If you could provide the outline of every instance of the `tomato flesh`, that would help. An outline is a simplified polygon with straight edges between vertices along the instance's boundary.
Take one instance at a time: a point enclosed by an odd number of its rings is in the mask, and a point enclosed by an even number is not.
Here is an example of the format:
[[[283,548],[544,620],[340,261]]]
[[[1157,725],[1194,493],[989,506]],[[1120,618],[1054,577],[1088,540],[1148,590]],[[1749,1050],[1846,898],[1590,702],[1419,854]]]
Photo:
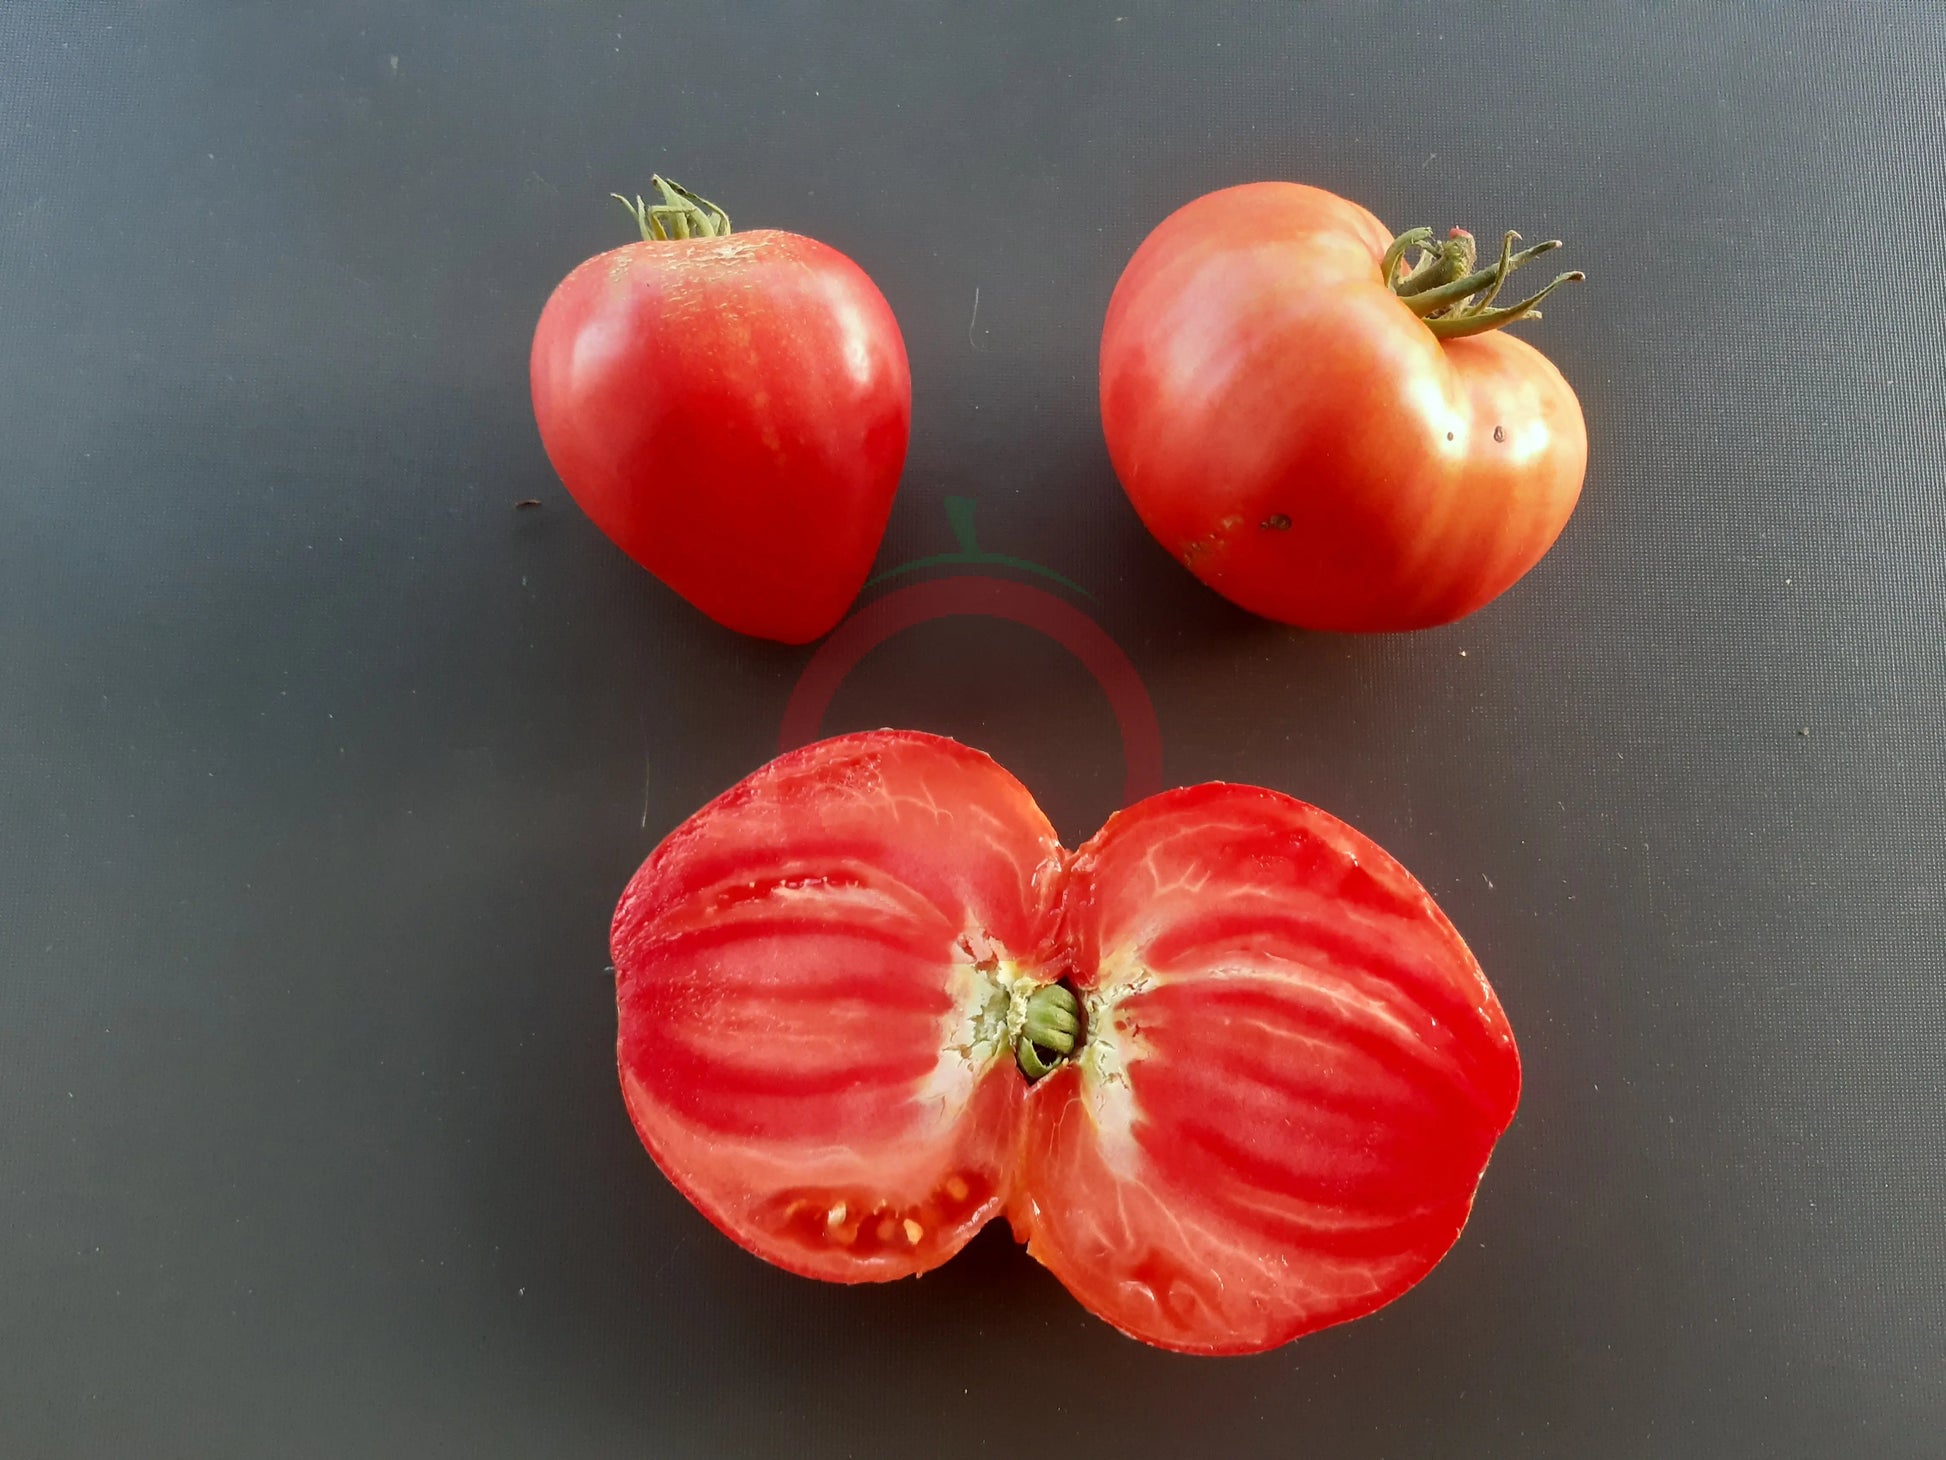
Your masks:
[[[1398,863],[1342,822],[1290,797],[1246,786],[1205,785],[1155,796],[1118,815],[1073,858],[1064,900],[1092,1034],[1079,1059],[1035,1088],[1020,1187],[1036,1196],[1016,1222],[1033,1252],[1094,1312],[1147,1341],[1200,1352],[1253,1351],[1373,1309],[1419,1281],[1458,1236],[1494,1142],[1510,1120],[1518,1097],[1518,1060],[1505,1016],[1457,933]]]
[[[932,737],[880,734],[824,743],[780,758],[698,813],[655,851],[625,892],[614,922],[622,1085],[636,1129],[663,1169],[720,1228],[761,1256],[792,1271],[844,1282],[916,1274],[946,1260],[1003,1206],[1010,1188],[1024,1086],[1000,1029],[982,1022],[1002,976],[1052,942],[1058,839],[1027,791],[984,755]]]
[[[935,1267],[1003,1210],[1021,1239],[1091,1310],[1141,1340],[1194,1353],[1252,1352],[1371,1310],[1418,1282],[1457,1238],[1492,1148],[1518,1103],[1519,1061],[1505,1017],[1461,938],[1402,867],[1352,829],[1296,799],[1256,788],[1212,784],[1161,794],[1121,813],[1070,857],[1020,783],[980,753],[931,735],[880,731],[818,743],[775,760],[674,831],[631,881],[614,919],[621,1084],[638,1133],[664,1171],[730,1237],[783,1268],[839,1282],[890,1279]],[[1009,1042],[1027,994],[1060,979],[1087,1011],[1076,1056],[1030,1087]]]

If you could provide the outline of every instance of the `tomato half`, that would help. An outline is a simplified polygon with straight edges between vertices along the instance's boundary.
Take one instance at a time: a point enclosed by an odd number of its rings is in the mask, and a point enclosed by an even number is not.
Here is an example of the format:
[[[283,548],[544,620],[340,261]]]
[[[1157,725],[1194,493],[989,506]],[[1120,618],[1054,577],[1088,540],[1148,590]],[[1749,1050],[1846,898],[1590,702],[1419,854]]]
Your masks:
[[[1499,328],[1533,313],[1542,293],[1509,307],[1492,302],[1512,269],[1555,244],[1514,252],[1510,233],[1496,263],[1479,268],[1472,237],[1461,230],[1437,245],[1426,228],[1395,237],[1364,207],[1313,187],[1275,181],[1229,188],[1192,201],[1157,226],[1128,263],[1109,304],[1101,345],[1099,399],[1112,464],[1138,513],[1158,541],[1209,586],[1256,614],[1308,628],[1361,631],[1413,629],[1458,619],[1502,593],[1538,561],[1562,531],[1581,490],[1588,447],[1575,393],[1544,355]]]
[[[941,1264],[997,1214],[1087,1307],[1137,1339],[1186,1352],[1257,1351],[1386,1304],[1424,1276],[1458,1237],[1494,1143],[1514,1115],[1521,1080],[1514,1039],[1493,993],[1458,934],[1408,873],[1358,832],[1311,806],[1267,789],[1215,784],[1165,792],[1118,814],[1078,852],[1066,854],[1025,788],[983,754],[930,734],[884,731],[829,739],[779,757],[699,812],[659,845],[628,886],[614,917],[621,1085],[636,1130],[664,1172],[723,1232],[790,1271],[843,1282],[903,1277]]]
[[[659,178],[667,203],[634,207],[645,238],[583,262],[553,291],[536,328],[530,363],[534,413],[550,460],[576,502],[623,550],[711,618],[741,632],[790,643],[809,642],[836,625],[861,589],[882,537],[907,449],[911,403],[907,356],[893,312],[870,278],[844,254],[810,238],[773,229],[733,233],[719,209]]]

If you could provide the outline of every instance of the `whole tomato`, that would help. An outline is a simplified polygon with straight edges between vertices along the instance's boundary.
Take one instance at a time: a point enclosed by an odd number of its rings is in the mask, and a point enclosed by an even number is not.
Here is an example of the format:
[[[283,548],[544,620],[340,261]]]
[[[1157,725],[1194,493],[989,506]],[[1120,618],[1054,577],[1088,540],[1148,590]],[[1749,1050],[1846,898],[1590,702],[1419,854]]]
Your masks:
[[[1424,1277],[1459,1236],[1489,1156],[1518,1104],[1521,1066],[1507,1018],[1461,937],[1405,869],[1353,828],[1288,795],[1218,783],[1164,792],[1121,812],[1069,854],[1026,789],[985,755],[934,735],[880,730],[789,751],[716,799],[667,837],[628,884],[613,918],[620,1083],[635,1129],[661,1168],[713,1223],[752,1252],[790,1271],[843,1283],[898,1278],[939,1266],[999,1214],[1084,1305],[1128,1334],[1163,1347],[1208,1354],[1257,1351],[1381,1307]]]
[[[1509,272],[1557,243],[1516,251],[1509,233],[1493,265],[1478,268],[1472,236],[1459,229],[1437,244],[1428,228],[1395,236],[1364,207],[1308,185],[1267,181],[1201,196],[1164,220],[1139,247],[1112,293],[1101,344],[1099,401],[1113,466],[1141,518],[1160,543],[1209,586],[1251,612],[1306,628],[1359,631],[1402,630],[1451,622],[1498,596],[1537,562],[1563,529],[1581,490],[1588,448],[1575,393],[1544,355],[1498,328],[1536,313],[1534,305],[1570,273],[1515,306],[1493,304]]]
[[[643,240],[591,258],[564,278],[543,309],[531,350],[534,413],[550,460],[578,504],[624,551],[712,619],[741,632],[792,644],[814,640],[838,623],[862,586],[882,537],[909,441],[910,379],[903,341],[891,308],[866,274],[844,254],[810,238],[771,229],[734,233],[721,209],[658,177],[663,204],[632,203]]]

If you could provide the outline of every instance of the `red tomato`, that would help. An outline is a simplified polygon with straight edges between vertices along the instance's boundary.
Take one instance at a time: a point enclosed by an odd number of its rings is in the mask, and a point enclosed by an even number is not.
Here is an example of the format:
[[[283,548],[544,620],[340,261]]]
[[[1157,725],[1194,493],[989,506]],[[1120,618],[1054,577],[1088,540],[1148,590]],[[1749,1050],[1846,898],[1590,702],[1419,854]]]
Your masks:
[[[1100,396],[1105,435],[1115,469],[1138,513],[1158,541],[1208,585],[1251,612],[1307,628],[1360,631],[1410,629],[1452,621],[1497,597],[1538,561],[1563,529],[1581,490],[1587,455],[1584,421],[1574,392],[1544,355],[1496,328],[1531,313],[1539,297],[1495,309],[1492,297],[1511,269],[1555,244],[1513,253],[1511,234],[1496,266],[1476,270],[1472,237],[1459,230],[1437,247],[1425,228],[1394,237],[1368,210],[1324,191],[1292,183],[1258,183],[1207,194],[1170,215],[1138,248],[1112,295],[1101,344]],[[1416,247],[1421,266],[1407,272],[1405,254]]]
[[[1380,1307],[1421,1279],[1458,1237],[1494,1143],[1514,1115],[1521,1077],[1514,1040],[1494,995],[1458,934],[1408,872],[1356,831],[1313,807],[1271,790],[1216,784],[1165,792],[1118,814],[1078,852],[1067,854],[1025,788],[984,755],[930,734],[886,731],[830,739],[783,755],[707,806],[662,842],[630,883],[614,916],[621,1086],[636,1130],[664,1172],[724,1233],[790,1271],[843,1282],[896,1278],[940,1265],[997,1213],[1089,1309],[1140,1340],[1193,1353],[1253,1352]]]
[[[902,338],[889,305],[864,272],[842,253],[812,239],[771,229],[731,234],[719,210],[668,184],[663,206],[636,209],[645,239],[581,263],[553,292],[539,320],[530,357],[534,410],[548,456],[577,503],[623,550],[710,617],[734,630],[789,643],[808,642],[836,625],[862,586],[883,534],[909,440],[910,380]]]

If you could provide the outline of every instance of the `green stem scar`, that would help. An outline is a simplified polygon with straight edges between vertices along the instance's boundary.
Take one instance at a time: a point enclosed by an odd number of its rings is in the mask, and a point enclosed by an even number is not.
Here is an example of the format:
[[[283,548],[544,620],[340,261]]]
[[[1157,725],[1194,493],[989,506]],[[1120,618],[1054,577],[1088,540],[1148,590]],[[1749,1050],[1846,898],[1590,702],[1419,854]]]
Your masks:
[[[1540,318],[1537,306],[1559,285],[1586,278],[1580,270],[1562,273],[1534,294],[1514,305],[1494,307],[1494,301],[1512,272],[1533,259],[1560,246],[1560,240],[1549,240],[1515,252],[1516,232],[1505,233],[1497,262],[1485,268],[1478,268],[1477,244],[1471,232],[1454,227],[1445,240],[1435,242],[1431,227],[1407,229],[1392,240],[1381,261],[1382,274],[1390,290],[1439,338],[1448,339],[1488,332],[1523,318]]]
[[[1019,1033],[1013,1043],[1017,1064],[1031,1082],[1048,1074],[1073,1055],[1082,1036],[1082,1022],[1078,1003],[1073,993],[1062,984],[1049,984],[1036,989],[1027,1001]]]
[[[732,231],[730,219],[723,209],[676,183],[659,175],[652,175],[651,184],[662,194],[663,202],[651,206],[638,194],[632,199],[620,194],[612,194],[634,218],[644,241],[655,242],[696,238],[714,238],[728,236]]]

